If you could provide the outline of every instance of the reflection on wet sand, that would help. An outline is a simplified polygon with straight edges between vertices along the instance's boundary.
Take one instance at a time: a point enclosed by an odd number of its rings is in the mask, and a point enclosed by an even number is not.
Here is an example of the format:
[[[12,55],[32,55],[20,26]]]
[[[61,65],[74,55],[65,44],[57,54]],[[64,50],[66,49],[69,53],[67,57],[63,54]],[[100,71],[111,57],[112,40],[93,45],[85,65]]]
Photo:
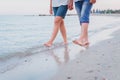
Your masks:
[[[83,51],[85,50],[82,47],[78,46],[73,46],[70,44],[68,45],[63,45],[53,46],[52,48],[42,47],[44,48],[39,47],[35,47],[27,50],[25,54],[23,53],[19,54],[23,57],[19,57],[19,55],[8,58],[10,59],[5,59],[0,62],[0,78],[6,78],[6,80],[13,80],[14,76],[16,76],[16,80],[26,80],[26,78],[33,78],[35,80],[37,77],[38,79],[39,80],[50,80],[50,78],[54,76],[58,71],[59,73],[59,68],[60,70],[61,66],[65,65],[72,60],[74,60],[77,56],[79,54]],[[9,77],[4,77],[4,76],[8,76]],[[11,73],[13,74],[12,76]],[[15,74],[12,73],[17,73]],[[47,75],[48,77],[45,76]],[[46,51],[43,51],[44,50]],[[39,76],[36,76],[37,75]]]
[[[63,54],[63,57],[64,57],[62,62],[62,60],[61,60],[60,56],[57,55],[57,52],[55,53],[54,49],[51,49],[50,52],[51,55],[54,59],[58,65],[64,64],[68,62],[69,60],[69,56],[68,45],[66,45],[62,48],[64,48],[64,51],[59,54]],[[65,53],[63,53],[63,52],[64,52]]]

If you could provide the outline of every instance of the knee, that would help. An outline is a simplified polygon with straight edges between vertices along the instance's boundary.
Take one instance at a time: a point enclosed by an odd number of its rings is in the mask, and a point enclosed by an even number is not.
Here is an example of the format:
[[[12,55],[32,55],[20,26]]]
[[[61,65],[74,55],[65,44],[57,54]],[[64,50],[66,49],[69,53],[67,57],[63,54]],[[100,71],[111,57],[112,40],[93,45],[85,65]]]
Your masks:
[[[55,24],[60,24],[62,22],[62,18],[56,17],[54,21]]]

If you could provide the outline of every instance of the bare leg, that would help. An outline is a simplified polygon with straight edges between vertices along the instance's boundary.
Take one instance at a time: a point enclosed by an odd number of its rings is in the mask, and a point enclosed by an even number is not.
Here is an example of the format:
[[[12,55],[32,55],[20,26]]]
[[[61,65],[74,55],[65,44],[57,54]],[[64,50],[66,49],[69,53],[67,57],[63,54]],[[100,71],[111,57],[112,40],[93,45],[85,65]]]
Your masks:
[[[79,40],[83,42],[84,43],[88,42],[88,23],[83,23],[82,22],[81,33]]]
[[[46,45],[44,46],[50,47],[52,44],[57,35],[58,31],[59,31],[62,19],[61,17],[57,16],[56,18],[55,16],[54,25],[53,32],[51,37],[49,41],[43,45]]]
[[[64,44],[67,44],[67,38],[66,31],[63,19],[61,22],[60,31],[62,35],[64,42]]]
[[[82,46],[87,45],[89,44],[88,37],[88,23],[82,23],[81,28],[81,34],[78,40],[74,40],[73,42]]]

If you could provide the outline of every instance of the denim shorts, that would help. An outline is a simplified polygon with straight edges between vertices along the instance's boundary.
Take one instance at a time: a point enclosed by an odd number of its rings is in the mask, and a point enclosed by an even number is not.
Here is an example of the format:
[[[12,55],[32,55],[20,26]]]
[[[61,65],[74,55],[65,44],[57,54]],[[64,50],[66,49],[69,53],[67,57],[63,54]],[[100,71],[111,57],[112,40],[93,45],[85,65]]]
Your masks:
[[[92,4],[88,1],[90,0],[82,0],[84,1],[79,1],[75,2],[75,6],[77,13],[79,17],[80,24],[83,23],[89,23],[89,19],[90,13],[92,6]]]
[[[54,15],[55,16],[59,16],[63,18],[64,19],[66,15],[68,8],[68,6],[66,5],[62,5],[58,7],[53,7]]]

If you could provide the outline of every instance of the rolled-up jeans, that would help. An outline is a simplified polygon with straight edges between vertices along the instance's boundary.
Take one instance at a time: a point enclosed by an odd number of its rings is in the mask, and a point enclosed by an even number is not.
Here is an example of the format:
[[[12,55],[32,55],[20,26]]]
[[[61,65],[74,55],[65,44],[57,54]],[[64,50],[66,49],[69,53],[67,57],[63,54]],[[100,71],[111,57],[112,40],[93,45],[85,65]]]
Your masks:
[[[75,7],[79,18],[80,24],[85,23],[89,23],[89,18],[92,6],[92,4],[88,1],[90,0],[81,0],[83,1],[79,1],[75,2]]]

